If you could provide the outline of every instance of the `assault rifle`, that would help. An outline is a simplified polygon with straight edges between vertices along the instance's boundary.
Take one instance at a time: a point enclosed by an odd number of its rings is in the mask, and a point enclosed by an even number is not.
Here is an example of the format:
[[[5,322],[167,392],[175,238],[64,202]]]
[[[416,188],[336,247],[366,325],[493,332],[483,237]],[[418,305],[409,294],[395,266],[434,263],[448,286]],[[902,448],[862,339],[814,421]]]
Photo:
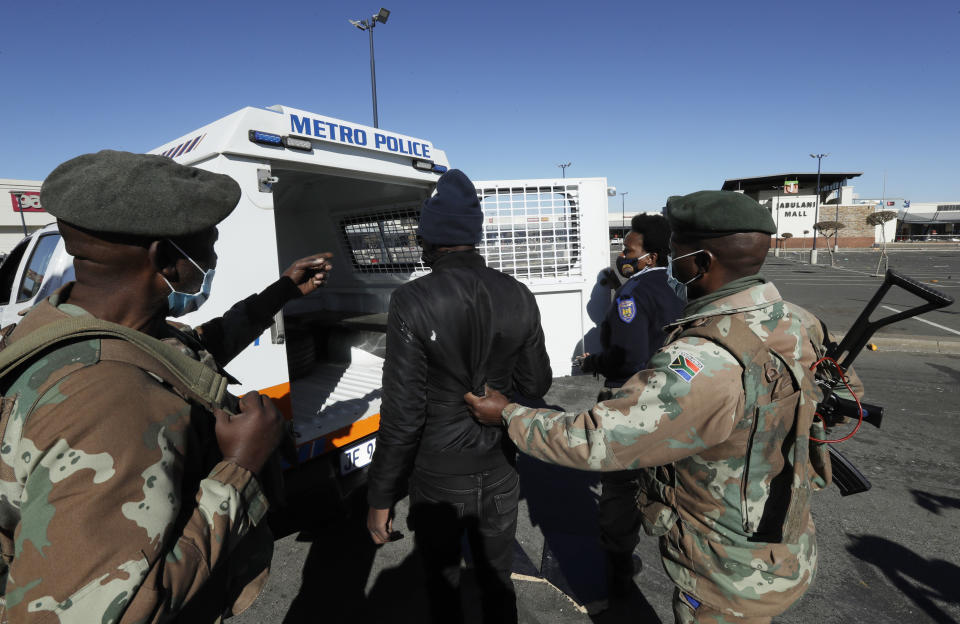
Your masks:
[[[888,269],[883,283],[839,344],[830,344],[825,356],[834,359],[842,371],[846,371],[874,333],[879,328],[932,310],[948,306],[954,302],[953,298],[905,276]],[[838,374],[835,368],[822,365],[817,368],[815,378],[825,397],[817,406],[817,413],[822,416],[824,424],[828,429],[843,422],[847,418],[859,418],[856,401],[837,396],[833,390],[843,384],[842,373]],[[832,466],[833,480],[840,490],[842,496],[863,492],[872,488],[868,479],[831,444],[828,448]],[[925,304],[872,321],[868,320],[893,285],[898,286],[924,300]],[[860,402],[864,422],[879,428],[882,420],[883,407]]]

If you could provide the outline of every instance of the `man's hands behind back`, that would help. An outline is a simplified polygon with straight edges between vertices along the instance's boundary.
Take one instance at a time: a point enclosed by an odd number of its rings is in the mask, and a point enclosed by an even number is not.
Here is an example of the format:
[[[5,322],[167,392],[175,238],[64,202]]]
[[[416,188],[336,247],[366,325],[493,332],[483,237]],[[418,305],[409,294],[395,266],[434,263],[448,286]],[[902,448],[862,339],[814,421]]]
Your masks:
[[[509,400],[500,392],[485,385],[485,395],[481,398],[470,392],[463,396],[473,417],[483,425],[498,426],[503,425],[502,412],[505,407],[509,404]]]

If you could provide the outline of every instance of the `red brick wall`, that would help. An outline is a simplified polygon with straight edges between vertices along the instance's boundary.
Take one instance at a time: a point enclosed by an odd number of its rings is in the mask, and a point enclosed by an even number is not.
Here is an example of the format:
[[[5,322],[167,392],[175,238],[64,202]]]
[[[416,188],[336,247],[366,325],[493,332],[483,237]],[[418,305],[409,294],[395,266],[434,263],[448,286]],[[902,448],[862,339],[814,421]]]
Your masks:
[[[865,220],[868,215],[874,212],[874,207],[870,205],[821,205],[819,215],[821,221],[832,221],[836,218],[846,226],[838,231],[838,247],[855,248],[865,248],[872,247],[875,243],[875,227],[867,224]],[[812,233],[805,238],[796,236],[789,239],[781,239],[781,248],[791,249],[812,248],[813,238]],[[817,240],[818,249],[833,245],[833,236],[823,237],[818,231]],[[771,248],[775,245],[775,239],[771,238]]]

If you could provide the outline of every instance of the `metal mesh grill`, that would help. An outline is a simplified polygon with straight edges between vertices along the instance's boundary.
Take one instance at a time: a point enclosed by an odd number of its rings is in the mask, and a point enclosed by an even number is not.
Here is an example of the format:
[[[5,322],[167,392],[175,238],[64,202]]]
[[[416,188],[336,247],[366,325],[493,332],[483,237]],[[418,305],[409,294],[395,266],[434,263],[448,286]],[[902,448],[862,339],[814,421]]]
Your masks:
[[[524,280],[548,279],[583,275],[580,260],[581,249],[579,191],[576,185],[541,187],[484,187],[477,190],[484,216],[483,236],[478,248],[489,266]],[[420,260],[421,249],[416,242],[416,231],[419,221],[419,208],[410,208],[341,219],[340,227],[355,270],[365,273],[403,273],[428,271]]]
[[[484,215],[484,235],[479,248],[490,266],[520,279],[557,278],[583,274],[579,260],[581,247],[580,226],[579,193],[577,185],[564,186],[555,185],[543,187],[494,187],[477,189]]]
[[[346,245],[350,251],[352,263],[356,270],[366,273],[399,273],[426,269],[420,261],[421,249],[416,242],[416,231],[419,220],[419,209],[410,208],[343,219],[340,224]]]

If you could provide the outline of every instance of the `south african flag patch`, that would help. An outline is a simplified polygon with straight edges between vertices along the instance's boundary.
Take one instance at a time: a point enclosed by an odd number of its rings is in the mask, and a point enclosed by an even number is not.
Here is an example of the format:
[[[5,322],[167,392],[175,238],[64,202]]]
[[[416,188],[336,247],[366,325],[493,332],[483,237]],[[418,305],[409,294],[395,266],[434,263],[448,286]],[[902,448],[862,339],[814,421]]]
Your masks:
[[[682,352],[669,364],[669,368],[685,381],[689,383],[703,368],[703,364],[687,352]]]

